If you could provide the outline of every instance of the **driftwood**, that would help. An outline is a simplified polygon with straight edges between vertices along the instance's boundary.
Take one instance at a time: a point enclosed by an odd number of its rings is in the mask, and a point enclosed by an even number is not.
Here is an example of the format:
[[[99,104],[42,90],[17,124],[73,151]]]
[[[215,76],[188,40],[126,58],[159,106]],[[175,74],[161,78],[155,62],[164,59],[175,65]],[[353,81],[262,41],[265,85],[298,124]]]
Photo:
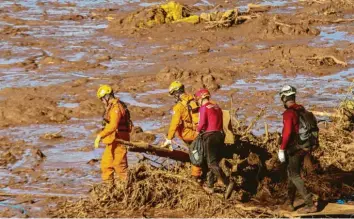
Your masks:
[[[190,162],[189,155],[187,152],[180,150],[172,150],[172,151],[168,149],[159,147],[160,146],[151,145],[145,142],[133,142],[121,140],[116,140],[117,142],[126,146],[127,146],[129,151],[134,152],[141,152],[150,154],[162,157],[166,157],[177,161],[186,162]]]
[[[249,5],[248,3],[248,8],[247,13],[252,13],[265,12],[270,10],[271,8],[270,6],[266,5],[259,5],[250,3]]]
[[[353,22],[354,20],[354,19],[338,19],[336,20],[328,20],[329,23],[340,23]]]
[[[326,112],[316,111],[311,111],[314,115],[319,116],[334,117],[340,118],[339,117],[341,116],[337,113]]]
[[[336,58],[336,57],[329,55],[325,56],[316,56],[307,58],[307,60],[312,60],[320,62],[326,62],[326,60],[330,60],[334,62],[336,64],[342,65],[343,66],[347,66],[347,63]]]

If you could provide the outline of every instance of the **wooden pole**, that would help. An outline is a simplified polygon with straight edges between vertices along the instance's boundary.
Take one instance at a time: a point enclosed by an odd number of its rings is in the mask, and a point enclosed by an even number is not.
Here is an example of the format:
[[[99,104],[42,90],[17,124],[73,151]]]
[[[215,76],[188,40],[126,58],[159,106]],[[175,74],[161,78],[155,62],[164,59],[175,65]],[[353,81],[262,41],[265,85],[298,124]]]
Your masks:
[[[126,141],[119,139],[118,138],[117,142],[126,146],[127,146],[129,151],[136,152],[141,152],[150,154],[162,157],[166,157],[177,161],[186,162],[190,162],[189,156],[188,152],[187,152],[180,150],[171,150],[157,146],[151,145],[145,142],[134,142]]]

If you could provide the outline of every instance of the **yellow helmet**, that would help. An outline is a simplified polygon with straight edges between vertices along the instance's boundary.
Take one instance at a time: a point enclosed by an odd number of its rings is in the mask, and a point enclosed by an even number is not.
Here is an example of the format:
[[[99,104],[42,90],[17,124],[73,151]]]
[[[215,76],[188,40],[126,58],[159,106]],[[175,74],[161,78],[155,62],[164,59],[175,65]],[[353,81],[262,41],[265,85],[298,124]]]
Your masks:
[[[112,88],[108,85],[101,85],[98,90],[97,93],[97,97],[100,99],[105,96],[105,95],[113,93],[112,92]]]
[[[184,85],[180,82],[179,81],[175,81],[171,83],[169,87],[169,94],[172,95],[173,95],[173,93],[179,90],[184,89]]]

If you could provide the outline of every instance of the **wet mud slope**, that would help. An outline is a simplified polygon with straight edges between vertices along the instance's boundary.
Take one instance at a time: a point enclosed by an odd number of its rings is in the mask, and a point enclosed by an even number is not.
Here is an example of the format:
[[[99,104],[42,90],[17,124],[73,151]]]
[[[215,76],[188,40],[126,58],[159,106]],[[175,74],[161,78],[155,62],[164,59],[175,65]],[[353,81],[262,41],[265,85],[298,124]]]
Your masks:
[[[341,101],[352,98],[349,88],[353,86],[354,74],[354,3],[350,0],[325,0],[307,1],[285,0],[276,1],[270,0],[255,1],[182,0],[175,4],[155,1],[45,1],[20,1],[6,0],[0,2],[0,178],[0,217],[140,217],[144,216],[167,217],[278,217],[291,215],[277,208],[285,199],[286,180],[283,176],[284,168],[278,162],[276,156],[278,134],[281,130],[281,114],[283,110],[277,93],[282,84],[293,84],[299,91],[298,101],[310,110],[324,112],[336,112]],[[225,149],[226,158],[220,165],[238,184],[231,198],[227,203],[220,197],[222,190],[213,195],[208,195],[189,178],[189,164],[177,162],[141,153],[129,152],[128,158],[131,170],[128,184],[117,182],[113,187],[100,184],[99,160],[103,149],[93,150],[94,135],[101,127],[102,106],[95,96],[99,84],[110,84],[119,98],[127,103],[136,127],[132,136],[133,140],[159,144],[166,133],[174,100],[167,95],[167,88],[172,79],[184,82],[189,93],[204,86],[213,92],[213,97],[223,108],[232,110],[234,131],[237,143]],[[349,204],[353,194],[353,133],[341,127],[341,122],[325,115],[317,117],[321,122],[321,148],[314,152],[313,165],[308,165],[305,172],[307,185],[322,206],[340,199]]]

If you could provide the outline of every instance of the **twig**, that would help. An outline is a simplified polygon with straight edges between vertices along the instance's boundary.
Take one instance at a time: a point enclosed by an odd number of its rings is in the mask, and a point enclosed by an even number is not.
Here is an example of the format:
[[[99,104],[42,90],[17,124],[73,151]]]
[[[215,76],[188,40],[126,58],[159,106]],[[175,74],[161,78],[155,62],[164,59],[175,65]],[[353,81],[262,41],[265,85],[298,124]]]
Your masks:
[[[265,128],[265,138],[263,142],[263,144],[266,144],[268,142],[269,138],[268,126],[267,122],[264,122]]]
[[[287,24],[275,21],[276,26],[277,25],[284,26],[292,28],[292,26]]]
[[[350,22],[354,21],[354,19],[338,19],[333,21],[329,20],[328,22],[333,23],[339,23]]]
[[[319,116],[334,117],[338,118],[341,116],[337,113],[326,112],[314,111],[310,111],[315,115]]]
[[[243,135],[245,135],[249,133],[253,128],[257,121],[264,115],[265,110],[264,108],[262,109],[261,110],[256,117],[252,120],[250,124],[245,131]]]

